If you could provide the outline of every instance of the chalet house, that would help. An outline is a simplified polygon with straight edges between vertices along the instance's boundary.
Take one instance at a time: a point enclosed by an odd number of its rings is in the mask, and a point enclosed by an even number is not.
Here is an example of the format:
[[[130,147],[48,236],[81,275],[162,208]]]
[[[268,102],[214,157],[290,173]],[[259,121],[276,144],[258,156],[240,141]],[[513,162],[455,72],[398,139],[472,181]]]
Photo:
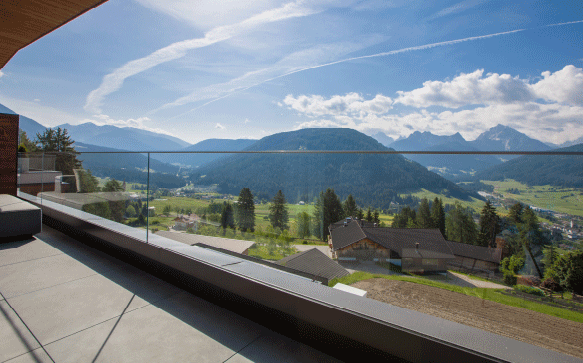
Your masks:
[[[173,228],[176,230],[187,230],[191,228],[195,229],[197,225],[201,218],[194,214],[192,214],[187,216],[183,215],[177,217],[173,220],[175,223]]]
[[[446,271],[448,262],[456,259],[439,229],[389,228],[378,227],[374,223],[366,222],[357,219],[347,218],[346,220],[332,224],[329,228],[330,232],[329,244],[334,258],[340,261],[385,261],[401,266],[403,271],[427,272],[432,271]]]
[[[500,263],[502,252],[502,248],[489,248],[451,241],[447,241],[447,243],[455,257],[455,260],[450,261],[449,264],[453,267],[466,269],[474,271],[494,271],[498,269]]]

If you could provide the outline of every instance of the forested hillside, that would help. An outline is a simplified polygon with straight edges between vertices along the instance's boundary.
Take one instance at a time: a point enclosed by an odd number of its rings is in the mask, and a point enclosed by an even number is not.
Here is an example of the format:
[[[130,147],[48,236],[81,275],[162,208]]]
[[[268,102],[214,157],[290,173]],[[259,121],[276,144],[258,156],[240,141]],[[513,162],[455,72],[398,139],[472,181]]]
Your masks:
[[[485,170],[476,174],[476,180],[494,180],[513,179],[529,185],[549,185],[567,187],[583,187],[583,156],[565,155],[541,155],[539,156],[522,156]],[[583,152],[583,144],[580,144],[564,148],[553,150],[557,152],[562,151],[568,151]]]
[[[235,155],[214,162],[202,168],[193,175],[193,183],[198,184],[218,184],[222,192],[237,193],[242,187],[249,187],[255,195],[262,192],[272,196],[281,188],[289,201],[311,200],[321,191],[329,187],[333,188],[342,199],[351,194],[361,203],[376,207],[385,208],[400,195],[423,188],[463,199],[468,198],[470,193],[416,163],[394,154],[372,154],[358,153],[356,154],[249,154]],[[357,131],[349,129],[305,129],[296,131],[276,134],[263,138],[245,150],[248,151],[287,150],[347,150],[378,151],[389,150],[374,139]]]

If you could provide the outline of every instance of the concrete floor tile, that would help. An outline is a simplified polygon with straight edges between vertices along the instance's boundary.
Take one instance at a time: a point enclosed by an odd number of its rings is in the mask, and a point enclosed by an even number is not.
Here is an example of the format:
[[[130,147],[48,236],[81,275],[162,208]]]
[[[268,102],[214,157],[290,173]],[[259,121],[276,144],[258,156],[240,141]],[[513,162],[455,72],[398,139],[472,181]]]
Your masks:
[[[18,263],[56,255],[62,253],[61,251],[38,239],[33,238],[27,240],[0,244],[0,266],[3,266]]]
[[[53,362],[47,354],[42,348],[39,348],[27,353],[19,356],[6,362],[7,363],[51,363]]]
[[[32,292],[95,274],[96,272],[82,263],[65,254],[61,254],[53,256],[29,261],[0,267],[0,290],[6,299],[16,296]]]
[[[168,297],[179,292],[177,288],[149,275],[143,272],[144,276],[111,276],[107,278],[101,275],[92,276],[13,298],[8,300],[34,333],[43,345],[116,317],[123,313],[149,304]]]
[[[40,347],[40,346],[26,327],[5,301],[0,301],[0,363],[12,358],[13,358]]]
[[[246,363],[250,362],[275,363],[292,363],[299,362],[303,363],[310,362],[342,362],[306,345],[290,339],[282,335],[270,331],[268,334],[262,336],[229,359],[226,363]]]
[[[187,293],[182,293],[159,303],[129,312],[117,319],[111,320],[50,344],[45,347],[55,361],[61,362],[106,362],[223,362],[262,334],[265,329],[229,311],[225,310]]]

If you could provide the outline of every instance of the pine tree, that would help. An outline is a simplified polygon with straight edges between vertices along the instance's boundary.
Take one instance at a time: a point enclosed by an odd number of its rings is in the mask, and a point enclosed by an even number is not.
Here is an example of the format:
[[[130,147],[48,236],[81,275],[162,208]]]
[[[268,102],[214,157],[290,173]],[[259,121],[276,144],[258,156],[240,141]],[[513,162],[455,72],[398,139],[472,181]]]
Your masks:
[[[99,182],[95,176],[93,176],[90,170],[79,169],[77,175],[79,179],[79,183],[80,189],[76,192],[85,193],[93,193],[99,191]]]
[[[280,189],[272,200],[272,201],[269,207],[269,219],[274,229],[278,229],[282,231],[288,228],[288,213],[286,205],[286,200],[284,195]]]
[[[21,130],[20,129],[19,136],[19,152],[33,152],[37,151],[37,148],[34,142],[29,139],[28,136],[25,131]]]
[[[523,209],[524,211],[523,205],[519,202],[515,204],[509,209],[509,218],[514,224],[518,226],[522,223],[522,219]]]
[[[542,272],[539,267],[532,251],[532,246],[541,246],[545,243],[545,239],[540,228],[537,216],[530,207],[522,208],[522,212],[520,216],[522,223],[518,225],[519,231],[519,237],[531,258],[538,273],[541,278],[543,277]]]
[[[364,218],[364,214],[362,209],[360,208],[359,207],[356,213],[356,216],[354,216],[360,220],[363,220]]]
[[[225,203],[221,214],[221,226],[225,232],[226,228],[234,228],[235,224],[234,223],[233,211],[232,207],[230,203]]]
[[[298,237],[303,238],[308,237],[310,234],[310,217],[308,213],[304,211],[299,213],[296,219],[297,219],[298,231],[297,233]]]
[[[314,217],[318,226],[319,231],[316,235],[323,240],[325,240],[329,234],[329,225],[333,223],[337,222],[343,218],[343,214],[344,212],[340,201],[333,189],[329,188],[324,192],[321,192],[316,202],[316,207],[314,213]]]
[[[373,217],[371,208],[369,205],[366,215],[365,220],[369,222],[372,222],[373,221]]]
[[[237,221],[237,225],[241,231],[245,232],[249,230],[253,233],[255,225],[255,211],[254,198],[249,188],[242,188],[239,195],[236,211]]]
[[[344,213],[344,217],[351,217],[356,216],[357,212],[357,206],[355,200],[351,194],[350,193],[344,203],[343,207]]]
[[[121,200],[117,201],[110,201],[108,202],[111,213],[111,219],[117,222],[123,221],[123,215],[125,211],[125,201]],[[123,190],[122,184],[118,181],[114,179],[110,179],[112,180],[107,181],[102,190],[105,192],[122,192]]]
[[[373,214],[373,222],[377,224],[377,226],[380,222],[380,218],[379,213],[376,209]]]
[[[416,225],[416,212],[409,207],[410,206],[405,206],[394,218],[392,224],[392,228],[414,228]]]
[[[422,228],[431,228],[432,226],[431,214],[429,204],[427,198],[423,198],[420,204],[416,218],[416,223],[417,227]]]
[[[483,247],[496,248],[496,236],[501,230],[498,216],[494,207],[491,206],[489,200],[487,200],[481,212],[480,217],[480,231],[478,239],[478,244]]]
[[[455,241],[468,244],[476,244],[477,236],[478,232],[477,231],[476,225],[471,214],[468,210],[462,207],[460,203],[456,201],[453,209],[448,214],[446,218],[446,232],[449,240]]]
[[[547,274],[547,270],[550,270],[557,259],[559,255],[553,243],[549,247],[544,250],[544,258],[542,262],[543,262],[545,269],[545,278]]]
[[[431,208],[431,212],[432,228],[438,228],[444,237],[446,237],[445,230],[445,214],[442,200],[436,197],[433,202]]]
[[[42,134],[38,133],[34,142],[38,147],[40,151],[56,153],[55,168],[56,171],[60,171],[65,175],[73,175],[73,169],[77,169],[81,168],[81,162],[76,157],[77,153],[73,147],[74,141],[71,140],[66,129],[61,129],[59,126],[56,130],[48,128]]]

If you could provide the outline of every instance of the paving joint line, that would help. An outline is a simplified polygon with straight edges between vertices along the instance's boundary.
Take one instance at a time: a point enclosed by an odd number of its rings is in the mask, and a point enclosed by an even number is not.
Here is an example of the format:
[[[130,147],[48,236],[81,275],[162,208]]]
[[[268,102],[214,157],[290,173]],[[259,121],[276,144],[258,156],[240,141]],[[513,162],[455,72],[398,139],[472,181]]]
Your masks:
[[[170,296],[155,301],[155,302],[147,304],[146,305],[137,307],[130,310],[127,310],[123,313],[112,317],[92,325],[79,330],[75,332],[54,340],[46,344],[47,346],[54,343],[67,338],[84,331],[90,329],[107,322],[114,319],[121,317],[121,316],[137,310],[143,308],[150,306],[154,303],[168,299],[181,293],[183,292],[179,292]]]
[[[0,297],[4,298],[4,300],[8,306],[17,316],[29,332],[37,342],[39,345],[51,360],[54,363],[56,362],[54,360],[42,344],[22,318],[0,291]]]
[[[235,356],[239,354],[239,353],[250,345],[257,341],[259,339],[265,335],[263,334],[259,334],[257,337],[240,349],[234,353],[228,358],[224,361],[222,362],[225,363]]]
[[[71,280],[57,284],[46,287],[36,290],[17,295],[9,297],[11,299],[15,298],[34,293],[40,291],[52,288],[58,286],[77,281],[83,279],[91,277],[96,275],[100,275],[99,273],[95,273],[90,275]]]
[[[30,259],[28,260],[11,263],[4,265],[0,265],[0,268],[7,266],[9,266],[22,263],[38,260],[51,257],[57,256],[65,253],[63,252],[52,255],[46,256]]]

